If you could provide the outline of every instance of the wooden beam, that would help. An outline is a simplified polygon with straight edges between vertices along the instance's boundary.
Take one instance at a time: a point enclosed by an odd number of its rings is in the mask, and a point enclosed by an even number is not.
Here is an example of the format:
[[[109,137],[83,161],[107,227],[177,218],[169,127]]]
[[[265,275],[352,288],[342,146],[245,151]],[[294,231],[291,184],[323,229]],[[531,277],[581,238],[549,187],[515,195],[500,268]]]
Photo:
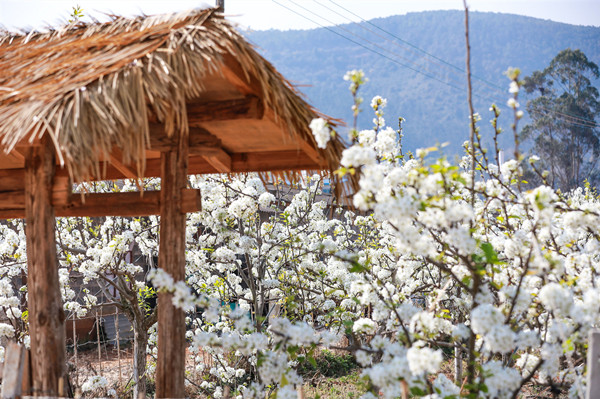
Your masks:
[[[73,194],[68,203],[54,206],[56,217],[87,217],[118,216],[127,217],[156,215],[160,214],[160,191],[146,191],[141,196],[139,192],[105,193],[95,193],[87,194],[83,197],[78,194]],[[197,212],[201,210],[201,195],[200,190],[190,189],[183,189],[181,196],[181,208],[183,212]],[[0,209],[0,219],[19,219],[25,217],[25,209],[9,206]]]
[[[319,164],[317,164],[302,151],[296,150],[291,150],[287,151],[273,151],[242,153],[232,155],[232,172],[263,171],[286,171],[309,170],[320,170]]]
[[[10,191],[0,192],[0,209],[12,209],[16,208],[17,209],[25,209],[25,193],[24,189],[17,191]]]
[[[249,119],[262,119],[264,114],[264,106],[262,101],[257,96],[249,95],[243,98],[219,101],[187,103],[187,115],[189,124],[194,125],[204,122]]]
[[[298,141],[298,148],[304,152],[309,157],[318,165],[325,167],[326,163],[323,157],[320,155],[318,150],[314,147],[314,143],[309,142],[308,140],[302,137],[299,132],[295,137]],[[273,123],[278,126],[282,129],[286,129],[286,126],[283,125],[281,119],[277,117],[273,109],[272,110],[270,107],[265,110],[265,118],[269,120]]]
[[[20,148],[13,148],[13,149],[10,153],[11,156],[17,160],[21,162],[24,162],[25,160],[25,153],[24,149]]]
[[[165,270],[177,282],[185,280],[185,263],[186,217],[184,211],[180,208],[182,190],[187,186],[189,138],[182,132],[175,137],[176,147],[170,151],[161,153],[161,193],[159,259],[158,266]],[[185,330],[185,315],[183,310],[174,306],[172,293],[160,292],[158,296],[158,354],[156,374],[156,399],[173,398],[177,399],[185,397],[185,353],[186,349]]]
[[[232,170],[232,160],[230,156],[224,151],[222,150],[212,155],[202,155],[202,158],[208,162],[218,173],[230,173]]]
[[[107,193],[86,194],[84,198],[78,195],[74,195],[71,202],[65,206],[56,208],[56,217],[78,217],[87,216],[91,217],[110,216],[121,216],[126,217],[156,215],[160,213],[160,191],[145,191],[142,196],[139,192]],[[197,212],[201,210],[201,201],[200,190],[188,189],[183,189],[180,198],[182,212]]]
[[[25,184],[25,168],[19,169],[0,169],[0,192],[24,190]]]
[[[216,149],[221,149],[222,143],[220,139],[202,127],[189,127],[189,149],[195,151],[210,151]],[[164,125],[158,124],[150,124],[150,148],[151,150],[163,152],[170,151],[176,148],[176,144],[174,138],[168,137],[164,130]]]
[[[220,139],[205,129],[200,127],[189,127],[189,142],[188,151],[190,155],[199,155],[210,165],[214,168],[214,172],[219,173],[227,173],[231,172],[232,164],[231,156],[222,148],[222,144]],[[173,150],[175,146],[172,138],[167,137],[162,125],[151,124],[150,128],[151,146],[151,150],[158,150],[162,152]]]
[[[123,156],[122,152],[119,148],[113,147],[112,151],[110,155],[110,163],[114,165],[115,168],[122,172],[124,176],[129,179],[134,179],[138,178],[138,174],[136,169],[130,166],[123,163]]]
[[[262,95],[262,88],[259,82],[251,76],[246,74],[242,66],[233,55],[228,53],[223,56],[224,65],[221,69],[221,74],[229,81],[241,92],[247,96],[256,95]],[[303,151],[318,165],[322,167],[328,166],[313,144],[302,138],[298,135],[300,142],[299,148]],[[267,108],[264,112],[264,116],[280,127],[282,126],[280,119],[275,116],[275,112],[271,108]]]
[[[58,207],[67,205],[71,200],[72,196],[73,184],[70,176],[66,175],[55,175],[53,183],[52,192],[52,204],[55,208]]]
[[[309,170],[318,170],[321,168],[301,150],[287,150],[285,151],[269,151],[259,152],[239,153],[231,154],[232,164],[231,173],[242,173],[256,171],[286,171]],[[218,171],[212,166],[201,156],[189,156],[188,174],[203,174],[218,173]],[[145,177],[160,177],[160,159],[149,159],[146,163]],[[100,166],[106,169],[106,173],[102,176],[102,180],[115,180],[125,178],[121,173],[111,165]],[[91,176],[88,181],[101,180]],[[66,174],[66,171],[59,171],[59,174]]]
[[[242,93],[248,95],[263,95],[260,83],[249,74],[247,75],[240,63],[231,53],[227,53],[223,55],[223,64],[220,70],[224,77],[238,89]]]
[[[28,303],[33,391],[38,395],[55,397],[60,395],[59,387],[64,385],[66,375],[65,318],[59,283],[55,236],[55,219],[52,204],[52,182],[54,175],[55,162],[53,145],[46,134],[39,145],[28,148],[25,161],[25,205],[28,275]]]
[[[220,140],[203,129],[194,129],[196,137],[189,142],[203,142],[202,146],[196,147],[190,153],[188,174],[204,174],[225,172],[240,173],[255,171],[278,171],[317,170],[322,167],[318,164],[303,151],[299,150],[274,151],[239,153],[229,155],[220,148]],[[0,219],[21,217],[24,207],[24,169],[7,169],[0,171]],[[52,201],[55,206],[65,205],[69,201],[67,197],[70,192],[70,183],[67,170],[59,169],[56,174],[53,188]],[[127,178],[122,172],[110,163],[105,163],[99,168],[107,172],[99,178],[90,176],[88,181],[101,180],[114,180]],[[148,159],[146,164],[145,177],[160,177],[160,159]],[[215,162],[211,163],[206,159],[211,157],[219,159],[225,166],[220,166]],[[228,171],[226,167],[230,163],[227,157],[231,158],[231,165]],[[165,141],[162,147],[166,149]]]
[[[25,209],[25,186],[24,180],[16,184],[15,184],[11,190],[3,191],[3,187],[0,187],[0,210],[5,209]],[[65,175],[61,176],[55,176],[52,187],[52,195],[51,197],[53,206],[64,205],[68,203],[70,194],[72,189],[72,185],[68,176]],[[16,173],[16,175],[22,178],[24,177],[24,173]],[[2,180],[4,176],[0,176],[0,180]]]
[[[319,153],[309,142],[302,138],[298,138],[300,139],[300,149],[313,161],[318,165],[322,167],[327,167],[326,163],[323,157]]]

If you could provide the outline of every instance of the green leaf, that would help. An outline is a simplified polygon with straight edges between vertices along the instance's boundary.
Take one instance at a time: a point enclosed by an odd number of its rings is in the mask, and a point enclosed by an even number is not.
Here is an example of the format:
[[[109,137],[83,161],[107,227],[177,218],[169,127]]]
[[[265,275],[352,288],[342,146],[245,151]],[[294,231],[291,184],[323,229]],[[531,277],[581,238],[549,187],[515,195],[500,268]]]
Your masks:
[[[481,243],[481,248],[484,252],[487,263],[491,264],[495,264],[498,263],[498,256],[492,245],[488,243]]]
[[[366,271],[366,268],[358,262],[352,262],[352,266],[349,268],[349,272],[353,273],[357,273]]]

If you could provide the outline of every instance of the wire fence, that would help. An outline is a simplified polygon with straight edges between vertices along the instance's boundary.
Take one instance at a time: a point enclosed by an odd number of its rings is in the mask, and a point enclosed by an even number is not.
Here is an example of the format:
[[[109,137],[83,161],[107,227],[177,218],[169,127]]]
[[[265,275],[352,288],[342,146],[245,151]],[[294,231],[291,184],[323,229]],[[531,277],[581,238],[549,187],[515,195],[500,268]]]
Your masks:
[[[130,391],[134,383],[134,339],[133,326],[125,314],[113,306],[107,311],[100,306],[92,311],[89,316],[80,318],[73,315],[67,320],[67,357],[69,373],[69,379],[75,392],[81,392],[83,385],[90,378],[96,376],[105,377],[110,387],[115,387],[118,392]],[[210,353],[201,350],[196,353],[190,353],[186,362],[186,368],[192,376],[195,369],[208,370],[216,365],[214,359]],[[147,354],[147,364],[152,364],[157,360],[152,354]]]
[[[106,312],[96,310],[91,317],[79,318],[73,317],[67,321],[67,346],[70,378],[76,389],[81,387],[86,380],[93,375],[106,377],[119,387],[127,385],[133,373],[133,351],[132,346],[133,338],[132,327],[126,316],[118,311]]]

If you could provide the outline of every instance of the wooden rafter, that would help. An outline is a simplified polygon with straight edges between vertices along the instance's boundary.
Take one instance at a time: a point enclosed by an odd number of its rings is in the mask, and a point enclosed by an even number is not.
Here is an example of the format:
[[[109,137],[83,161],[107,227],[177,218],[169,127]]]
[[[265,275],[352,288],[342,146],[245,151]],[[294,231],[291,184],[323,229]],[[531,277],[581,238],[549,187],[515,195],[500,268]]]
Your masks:
[[[218,173],[230,173],[232,170],[232,162],[231,157],[222,147],[221,140],[202,127],[189,127],[189,154],[200,156]],[[151,148],[162,152],[171,151],[174,147],[174,140],[167,136],[162,125],[152,124],[150,128]]]
[[[122,151],[117,148],[113,148],[113,149],[110,155],[110,163],[114,165],[114,167],[120,171],[126,178],[131,179],[136,179],[138,176],[137,170],[128,165],[123,162],[123,156]]]

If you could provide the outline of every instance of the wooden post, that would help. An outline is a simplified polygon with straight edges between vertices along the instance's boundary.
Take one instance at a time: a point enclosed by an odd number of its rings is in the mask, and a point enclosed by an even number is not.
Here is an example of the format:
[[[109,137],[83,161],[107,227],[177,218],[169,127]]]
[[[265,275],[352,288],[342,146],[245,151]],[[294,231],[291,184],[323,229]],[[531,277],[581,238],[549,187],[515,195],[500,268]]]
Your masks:
[[[55,238],[55,219],[52,204],[52,187],[55,168],[54,148],[46,135],[41,141],[41,145],[29,147],[25,159],[25,196],[28,275],[28,302],[33,394],[56,397],[59,393],[59,380],[66,378],[65,318],[59,284]]]
[[[102,360],[101,347],[100,323],[100,320],[98,314],[98,313],[97,309],[95,314],[96,324],[97,344],[98,360],[100,372],[100,376],[103,376]]]
[[[116,311],[115,318],[116,342],[117,346],[118,366],[119,370],[118,385],[119,389],[122,389],[122,376],[121,363],[120,342],[120,338],[119,315],[118,308]]]
[[[160,237],[158,266],[168,272],[176,283],[185,279],[185,240],[186,216],[181,208],[182,192],[187,186],[188,140],[187,131],[175,132],[177,145],[174,149],[161,153],[161,166]],[[185,398],[184,385],[185,359],[186,342],[185,337],[185,315],[183,311],[172,304],[172,293],[158,293],[158,357],[156,375],[156,398]]]
[[[600,398],[600,330],[592,330],[589,335],[587,365],[587,392],[586,399],[595,399]]]
[[[79,386],[78,374],[79,370],[78,365],[78,349],[77,345],[76,326],[76,312],[73,312],[73,318],[72,322],[73,334],[74,354],[75,366],[75,386]]]

